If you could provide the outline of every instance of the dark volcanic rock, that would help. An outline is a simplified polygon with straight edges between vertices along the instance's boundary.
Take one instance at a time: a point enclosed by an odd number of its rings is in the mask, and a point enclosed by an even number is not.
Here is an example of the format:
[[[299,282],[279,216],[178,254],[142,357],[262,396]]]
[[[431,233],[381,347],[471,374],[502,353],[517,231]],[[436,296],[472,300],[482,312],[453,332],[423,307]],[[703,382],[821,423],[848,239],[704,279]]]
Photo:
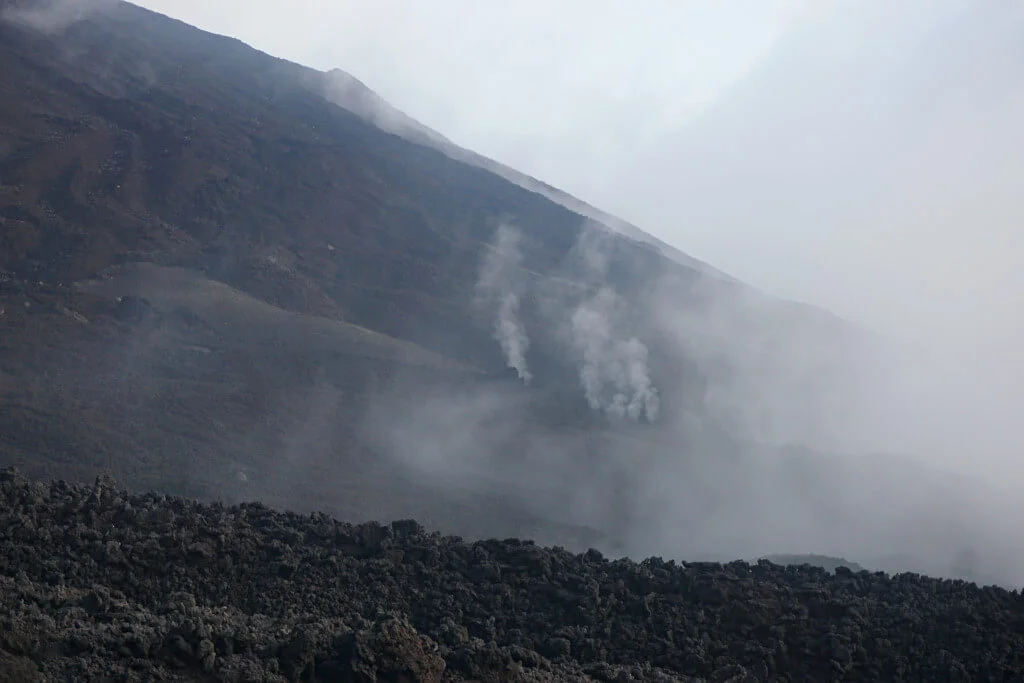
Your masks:
[[[128,495],[103,478],[92,487],[33,484],[9,469],[0,478],[0,680],[79,680],[103,675],[118,680],[224,680],[229,681],[666,680],[752,681],[761,680],[1020,680],[1024,672],[1024,601],[1020,593],[909,574],[895,576],[738,562],[729,564],[609,561],[594,552],[580,555],[514,540],[469,543],[425,531],[414,523],[349,525],[324,516],[276,512],[256,502],[229,507],[155,495]]]

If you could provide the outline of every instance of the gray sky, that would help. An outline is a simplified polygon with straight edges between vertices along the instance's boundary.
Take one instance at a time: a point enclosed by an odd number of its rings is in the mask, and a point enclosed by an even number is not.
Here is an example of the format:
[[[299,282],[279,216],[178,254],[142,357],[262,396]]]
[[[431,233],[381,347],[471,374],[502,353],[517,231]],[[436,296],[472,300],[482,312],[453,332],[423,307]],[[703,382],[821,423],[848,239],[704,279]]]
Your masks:
[[[141,4],[215,32],[233,35],[269,53],[322,69],[338,67],[358,77],[395,106],[465,146],[547,181],[627,220],[704,261],[772,293],[820,305],[917,344],[942,370],[911,378],[894,411],[914,403],[916,427],[930,438],[916,447],[958,458],[975,447],[988,464],[1021,474],[1016,409],[1024,403],[1024,280],[1019,273],[1024,246],[1024,196],[1018,190],[1024,171],[1024,94],[1024,3],[1019,0],[574,0],[495,3],[478,0],[290,0],[142,0]]]

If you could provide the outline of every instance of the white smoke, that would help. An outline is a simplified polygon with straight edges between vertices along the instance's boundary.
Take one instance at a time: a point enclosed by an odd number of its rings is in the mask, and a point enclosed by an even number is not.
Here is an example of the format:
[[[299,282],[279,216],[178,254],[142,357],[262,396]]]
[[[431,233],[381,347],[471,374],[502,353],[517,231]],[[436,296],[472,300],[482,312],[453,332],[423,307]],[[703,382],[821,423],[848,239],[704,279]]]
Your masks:
[[[543,313],[549,323],[561,325],[565,340],[579,368],[579,380],[590,409],[618,419],[657,421],[661,400],[650,376],[647,346],[630,332],[623,313],[623,300],[607,281],[611,235],[602,228],[593,229],[590,225],[584,227],[566,263],[569,279],[581,283],[594,292],[579,299],[564,292],[550,299]],[[523,382],[529,384],[533,378],[527,362],[530,340],[520,316],[520,303],[528,285],[521,266],[520,231],[508,225],[501,225],[496,232],[492,247],[483,260],[477,285],[477,303],[489,312],[494,311],[493,337],[500,343],[508,367],[515,369]]]
[[[660,404],[659,395],[651,380],[648,364],[648,350],[645,344],[630,333],[623,316],[623,300],[607,281],[612,235],[605,228],[588,223],[584,226],[569,258],[569,263],[576,277],[596,292],[587,296],[573,308],[569,316],[568,335],[579,364],[580,382],[590,408],[621,419],[657,421]]]
[[[518,317],[519,300],[517,295],[508,292],[502,300],[496,322],[495,336],[501,345],[502,349],[506,356],[508,366],[515,369],[523,382],[529,384],[533,377],[527,367],[526,353],[529,348],[529,339],[521,322]]]
[[[496,232],[494,245],[483,261],[477,288],[478,302],[495,310],[493,337],[499,342],[509,368],[515,369],[520,379],[528,385],[533,377],[528,368],[527,355],[530,345],[529,337],[519,315],[520,301],[525,285],[524,277],[520,267],[521,259],[519,244],[521,237],[519,231],[509,225],[501,225]]]
[[[619,297],[610,287],[602,287],[596,294],[588,298],[576,308],[571,317],[571,333],[573,345],[580,358],[580,381],[590,408],[615,417],[637,421],[645,417],[650,423],[657,420],[660,403],[658,393],[651,380],[648,368],[648,351],[646,346],[635,337],[625,337],[616,323],[621,302]]]

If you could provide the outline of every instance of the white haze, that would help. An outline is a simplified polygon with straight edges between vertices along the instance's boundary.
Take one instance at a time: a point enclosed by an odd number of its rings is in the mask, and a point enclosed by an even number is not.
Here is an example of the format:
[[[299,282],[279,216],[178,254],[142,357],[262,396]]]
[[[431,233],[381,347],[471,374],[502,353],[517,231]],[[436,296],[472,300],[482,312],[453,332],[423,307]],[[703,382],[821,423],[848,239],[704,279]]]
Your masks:
[[[789,2],[651,2],[643,13],[619,3],[523,3],[501,8],[466,2],[294,3],[286,13],[270,3],[250,2],[244,15],[228,0],[150,0],[144,4],[218,31],[237,35],[266,50],[327,69],[337,66],[356,75],[400,109],[451,139],[532,174],[627,219],[678,248],[770,293],[826,307],[899,343],[907,355],[885,391],[876,391],[872,442],[1002,483],[1024,484],[1024,435],[1016,426],[1017,406],[1024,404],[1024,352],[1018,340],[1024,328],[1016,298],[1022,289],[1016,255],[1024,249],[1024,208],[1016,187],[1024,169],[1021,83],[1021,1],[946,0]],[[413,49],[416,59],[396,59]]]
[[[1024,247],[1024,201],[1017,187],[1024,171],[1024,99],[1021,94],[1024,3],[942,0],[938,2],[845,2],[792,34],[699,120],[639,150],[606,195],[606,207],[663,236],[675,232],[677,245],[768,291],[819,304],[873,328],[902,351],[887,368],[868,368],[862,383],[874,389],[871,422],[858,427],[880,448],[909,452],[934,463],[1014,486],[1024,485],[1024,436],[1016,418],[1024,399],[1024,320],[1018,300],[1024,286],[1018,261]]]
[[[518,14],[498,60],[489,49],[493,27],[510,9],[441,12],[458,15],[463,44],[452,40],[442,61],[428,53],[397,63],[386,60],[412,31],[441,35],[448,26],[403,24],[395,2],[367,32],[355,5],[343,5],[349,33],[364,32],[362,63],[332,63],[365,79],[408,113],[462,143],[489,138],[496,155],[629,220],[678,247],[774,294],[825,306],[877,330],[887,354],[839,341],[831,325],[810,326],[755,292],[710,293],[705,308],[686,307],[694,291],[667,279],[655,294],[656,334],[692,358],[708,375],[700,400],[710,420],[688,405],[663,406],[667,389],[649,365],[648,340],[631,325],[596,253],[581,243],[573,277],[587,285],[585,294],[564,299],[542,291],[544,318],[562,336],[565,359],[580,370],[579,390],[596,412],[657,423],[638,436],[632,420],[612,420],[598,436],[539,428],[523,394],[485,386],[380,396],[366,419],[367,437],[396,460],[450,486],[508,490],[552,518],[591,525],[623,540],[630,554],[730,557],[779,552],[819,552],[843,555],[866,564],[1024,583],[1024,547],[1019,541],[1022,434],[1016,420],[1024,395],[1019,255],[1024,252],[1024,202],[1017,188],[1024,173],[1024,98],[1021,94],[1024,4],[1017,2],[847,0],[829,3],[793,3],[803,9],[759,33],[740,17],[750,4],[729,4],[701,51],[709,73],[700,78],[702,60],[669,60],[633,29],[627,45],[610,30],[597,47],[560,40],[556,28],[590,17],[633,17],[636,10],[564,2],[539,22],[546,51],[531,52],[530,13]],[[504,275],[489,284],[490,265],[481,266],[496,344],[525,381],[531,334],[519,316],[526,285],[512,259],[494,267]],[[247,5],[245,21],[232,2],[202,2],[210,27],[246,38],[243,28],[290,43],[276,27],[280,6]],[[574,48],[617,75],[557,98],[560,86],[579,77],[553,67]],[[8,13],[4,18],[55,32],[81,16],[69,0],[46,14]],[[482,78],[440,85],[445,65],[459,60],[487,76],[490,90],[479,95]],[[748,439],[741,453],[724,452],[703,438],[718,428]],[[652,73],[637,96],[614,63],[646,64]],[[557,99],[556,123],[547,128],[520,112],[545,111]],[[409,61],[434,66],[413,85],[402,74]],[[472,106],[479,98],[494,104],[497,89],[519,107]],[[198,5],[176,2],[164,9],[187,20]],[[416,96],[397,103],[399,86],[408,86]],[[317,49],[320,63],[333,54],[326,41]],[[717,43],[731,57],[716,62],[711,56]],[[941,467],[972,473],[975,479],[943,473]],[[527,77],[515,55],[530,57]],[[800,450],[807,444],[832,455]]]
[[[380,394],[365,421],[366,438],[396,463],[454,493],[473,491],[505,496],[559,524],[590,526],[606,536],[595,544],[610,552],[719,560],[784,552],[834,554],[888,571],[907,570],[1014,585],[1024,584],[1024,549],[1012,542],[1023,507],[1011,491],[945,472],[896,454],[849,453],[872,440],[859,432],[874,419],[872,395],[862,395],[864,372],[878,378],[872,338],[844,340],[828,320],[800,321],[799,315],[755,294],[696,288],[667,276],[651,302],[657,325],[645,331],[700,366],[706,386],[698,409],[677,402],[652,426],[638,431],[620,416],[643,417],[611,409],[621,398],[590,405],[609,418],[599,429],[564,429],[544,423],[531,405],[531,393],[511,391],[507,385],[473,385],[453,391],[399,382],[400,390]],[[613,290],[606,279],[607,241],[587,231],[554,279],[533,278],[545,326],[564,326],[563,361],[578,363],[582,390],[589,401],[588,376],[596,371],[606,383],[618,375],[601,364],[590,364],[580,345],[602,346],[608,338],[643,346],[630,323],[603,309],[581,345],[571,321]],[[537,536],[546,543],[560,540],[554,528]],[[723,431],[743,441],[731,444],[716,437]],[[562,286],[563,278],[581,284],[583,289]]]
[[[1022,178],[1024,101],[1019,95],[1021,3],[937,3],[841,3],[806,20],[701,116],[652,140],[637,130],[638,150],[596,170],[581,162],[579,173],[603,173],[609,180],[603,193],[585,197],[724,269],[778,294],[823,305],[872,329],[848,339],[838,320],[806,325],[797,314],[751,292],[717,293],[703,309],[682,305],[691,293],[666,280],[656,296],[660,330],[710,375],[701,402],[711,421],[679,407],[645,441],[608,448],[616,468],[627,462],[628,474],[604,479],[580,474],[569,495],[545,493],[541,473],[558,482],[567,461],[594,466],[575,438],[545,439],[542,446],[473,441],[468,452],[448,443],[442,452],[476,463],[479,453],[526,453],[520,478],[496,465],[484,474],[519,482],[534,505],[609,529],[628,529],[629,552],[721,557],[777,552],[823,552],[851,557],[871,566],[1024,584],[1024,558],[1016,521],[1024,510],[1015,498],[1024,477],[1019,461],[1024,439],[1015,423],[1024,394],[1018,267],[1024,211],[1015,179]],[[705,448],[699,436],[716,428],[761,444],[789,445],[788,455],[752,444],[738,455]],[[531,419],[499,401],[509,431],[518,434]],[[474,433],[478,421],[446,406],[447,423]],[[607,316],[585,327],[599,347]],[[606,506],[583,505],[587,518],[575,516],[575,500],[604,500]],[[415,438],[402,439],[401,453],[415,462]],[[598,287],[593,289],[597,310],[607,311]],[[404,436],[404,425],[390,424],[390,434]]]

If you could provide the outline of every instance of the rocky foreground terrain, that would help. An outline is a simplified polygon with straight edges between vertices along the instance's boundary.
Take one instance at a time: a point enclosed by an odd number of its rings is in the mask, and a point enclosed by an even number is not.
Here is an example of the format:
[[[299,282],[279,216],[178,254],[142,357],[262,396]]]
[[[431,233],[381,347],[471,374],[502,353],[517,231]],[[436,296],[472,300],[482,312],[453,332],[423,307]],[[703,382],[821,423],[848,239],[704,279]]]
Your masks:
[[[516,540],[470,542],[430,533],[414,522],[351,525],[323,516],[277,512],[257,502],[228,507],[156,495],[130,495],[103,476],[92,487],[32,482],[9,468],[0,475],[0,681],[121,680],[273,681],[646,680],[682,681],[833,680],[1024,681],[1024,600],[1021,593],[910,574],[898,576],[758,563],[704,564],[606,559],[595,551],[580,555]]]

